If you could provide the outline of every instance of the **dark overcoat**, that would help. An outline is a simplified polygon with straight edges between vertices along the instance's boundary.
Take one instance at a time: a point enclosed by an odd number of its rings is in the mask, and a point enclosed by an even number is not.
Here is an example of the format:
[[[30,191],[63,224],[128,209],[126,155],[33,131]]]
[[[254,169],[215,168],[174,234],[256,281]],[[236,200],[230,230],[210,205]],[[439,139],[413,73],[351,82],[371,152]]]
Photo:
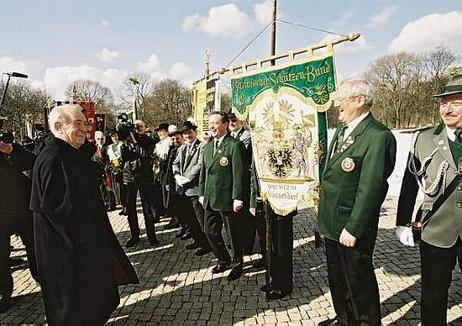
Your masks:
[[[89,156],[57,138],[53,138],[39,155],[34,166],[30,209],[33,211],[37,262],[48,325],[101,325],[106,322],[119,303],[118,284],[138,283],[138,279],[132,266],[117,240],[110,224],[97,184]]]

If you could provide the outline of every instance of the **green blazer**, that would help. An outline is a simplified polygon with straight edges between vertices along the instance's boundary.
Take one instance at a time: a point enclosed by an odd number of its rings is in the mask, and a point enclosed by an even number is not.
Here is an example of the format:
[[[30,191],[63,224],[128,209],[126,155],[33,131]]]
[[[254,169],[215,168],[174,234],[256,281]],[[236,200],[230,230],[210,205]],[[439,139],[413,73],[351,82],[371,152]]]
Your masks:
[[[413,159],[417,169],[420,169],[424,160],[428,161],[421,177],[425,182],[426,187],[432,185],[439,173],[438,171],[441,163],[445,161],[449,164],[448,169],[443,173],[446,180],[446,186],[456,177],[458,169],[457,163],[455,162],[450,149],[449,142],[444,124],[441,124],[434,128],[420,132],[417,137],[414,147],[414,153],[409,155],[409,160]],[[462,213],[462,182],[448,197],[447,199],[424,226],[422,233],[422,239],[426,242],[437,247],[446,248],[453,246],[458,239],[462,234],[462,225],[461,221]],[[398,204],[397,219],[397,224],[402,226],[407,225],[411,222],[418,191],[418,185],[415,176],[406,168],[404,176]],[[438,194],[432,196],[428,195],[424,195],[424,200],[421,207],[423,220],[426,221],[424,216],[433,210],[433,205],[439,196]],[[460,170],[462,168],[462,162],[458,162]],[[444,185],[440,182],[439,187]],[[429,161],[425,159],[432,157]]]
[[[244,146],[239,140],[234,139],[229,133],[224,137],[214,156],[214,141],[210,141],[204,148],[201,170],[199,180],[199,196],[204,196],[204,209],[209,205],[213,210],[229,211],[233,211],[233,200],[237,200],[246,201],[245,191],[246,184],[245,180],[248,173],[248,166],[245,165]]]
[[[395,164],[396,148],[396,141],[389,129],[374,119],[371,112],[365,119],[361,121],[334,153],[334,149],[338,131],[335,134],[330,146],[323,176],[321,180],[320,200],[318,214],[318,223],[321,234],[332,240],[338,241],[341,232],[344,228],[359,240],[364,239],[369,239],[373,245],[377,231],[381,205],[385,198],[388,188],[387,179],[392,172]]]

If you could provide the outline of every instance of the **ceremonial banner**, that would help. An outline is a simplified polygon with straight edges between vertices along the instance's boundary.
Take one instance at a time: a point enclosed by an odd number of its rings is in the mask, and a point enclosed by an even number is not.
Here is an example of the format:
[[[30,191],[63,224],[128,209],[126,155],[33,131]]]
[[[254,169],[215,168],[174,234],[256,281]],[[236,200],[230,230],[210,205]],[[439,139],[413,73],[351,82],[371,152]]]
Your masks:
[[[208,130],[207,122],[209,121],[204,121],[204,116],[206,109],[206,81],[201,81],[193,85],[193,118],[197,125],[199,130],[202,131],[204,130],[204,122]]]
[[[294,210],[301,203],[312,206],[316,203],[316,191],[325,159],[324,155],[327,151],[326,111],[332,104],[332,94],[336,88],[336,82],[333,53],[320,57],[314,57],[301,61],[293,61],[282,66],[277,66],[232,76],[231,80],[233,112],[242,120],[248,118],[252,138],[253,154],[260,183],[262,199],[268,202],[277,214],[285,216]]]

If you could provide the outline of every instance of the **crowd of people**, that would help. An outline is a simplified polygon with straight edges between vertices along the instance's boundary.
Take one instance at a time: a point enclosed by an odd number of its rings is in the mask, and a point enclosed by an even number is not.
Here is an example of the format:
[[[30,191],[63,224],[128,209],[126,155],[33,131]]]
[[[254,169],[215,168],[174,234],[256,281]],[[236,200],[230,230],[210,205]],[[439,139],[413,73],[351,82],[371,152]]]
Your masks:
[[[140,197],[147,241],[154,247],[161,245],[156,234],[156,224],[170,217],[168,228],[178,228],[177,238],[193,240],[184,247],[198,256],[213,254],[217,262],[210,272],[216,274],[228,272],[227,279],[230,283],[243,275],[243,257],[259,246],[261,258],[253,262],[253,268],[268,267],[272,282],[262,288],[270,299],[280,299],[292,291],[292,262],[293,240],[292,219],[296,212],[281,217],[268,209],[267,214],[272,220],[272,257],[266,257],[266,235],[265,218],[257,206],[260,189],[253,159],[250,133],[234,113],[212,112],[209,117],[209,130],[206,139],[202,138],[196,125],[188,120],[178,127],[163,122],[152,132],[141,119],[132,124],[125,121],[105,134],[97,130],[93,142],[88,141],[88,122],[79,105],[67,104],[53,108],[48,121],[52,134],[38,151],[32,152],[19,145],[0,141],[0,208],[3,216],[0,220],[0,313],[10,309],[13,286],[10,265],[10,234],[19,234],[25,246],[32,276],[40,284],[48,323],[52,325],[100,325],[107,321],[119,302],[118,285],[139,282],[136,272],[113,232],[107,212],[117,209],[128,218],[130,237],[124,244],[126,248],[136,247],[141,239],[136,199]],[[339,110],[340,123],[326,154],[325,167],[321,180],[318,220],[319,230],[325,239],[328,277],[336,318],[322,321],[321,325],[380,325],[381,317],[379,291],[373,264],[373,253],[377,235],[380,211],[388,189],[387,180],[395,166],[396,142],[390,130],[372,117],[372,89],[363,79],[340,82],[333,105]],[[425,193],[424,203],[420,207],[422,274],[422,325],[446,325],[447,298],[453,269],[462,252],[460,214],[462,206],[462,76],[455,76],[442,93],[434,96],[440,100],[441,125],[418,133],[413,143],[399,201],[396,234],[404,245],[414,245],[414,235],[410,224],[418,188]]]

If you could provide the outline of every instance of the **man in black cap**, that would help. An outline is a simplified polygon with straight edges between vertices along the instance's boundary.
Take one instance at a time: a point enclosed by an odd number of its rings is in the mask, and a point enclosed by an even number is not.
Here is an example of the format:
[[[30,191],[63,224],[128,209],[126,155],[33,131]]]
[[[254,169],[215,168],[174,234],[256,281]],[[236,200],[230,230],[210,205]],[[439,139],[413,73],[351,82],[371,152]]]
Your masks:
[[[420,222],[423,226],[420,245],[422,282],[421,317],[423,326],[447,325],[447,307],[448,291],[457,259],[460,265],[462,261],[462,225],[460,221],[462,214],[462,74],[454,77],[445,87],[444,92],[433,96],[441,101],[439,112],[443,122],[433,128],[422,131],[414,136],[415,142],[411,148],[408,163],[403,180],[398,206],[396,234],[402,243],[409,246],[415,245],[410,224],[419,187],[424,193],[424,200],[420,210],[422,214]]]
[[[210,246],[204,234],[204,210],[198,199],[198,190],[199,178],[201,167],[203,151],[205,144],[197,138],[197,126],[193,125],[189,120],[183,123],[181,131],[186,141],[178,150],[178,154],[173,164],[173,172],[176,182],[178,193],[181,194],[179,206],[181,207],[179,214],[180,221],[187,224],[194,242],[186,246],[186,249],[198,249],[195,253],[195,255],[201,256],[206,254],[211,251]]]

